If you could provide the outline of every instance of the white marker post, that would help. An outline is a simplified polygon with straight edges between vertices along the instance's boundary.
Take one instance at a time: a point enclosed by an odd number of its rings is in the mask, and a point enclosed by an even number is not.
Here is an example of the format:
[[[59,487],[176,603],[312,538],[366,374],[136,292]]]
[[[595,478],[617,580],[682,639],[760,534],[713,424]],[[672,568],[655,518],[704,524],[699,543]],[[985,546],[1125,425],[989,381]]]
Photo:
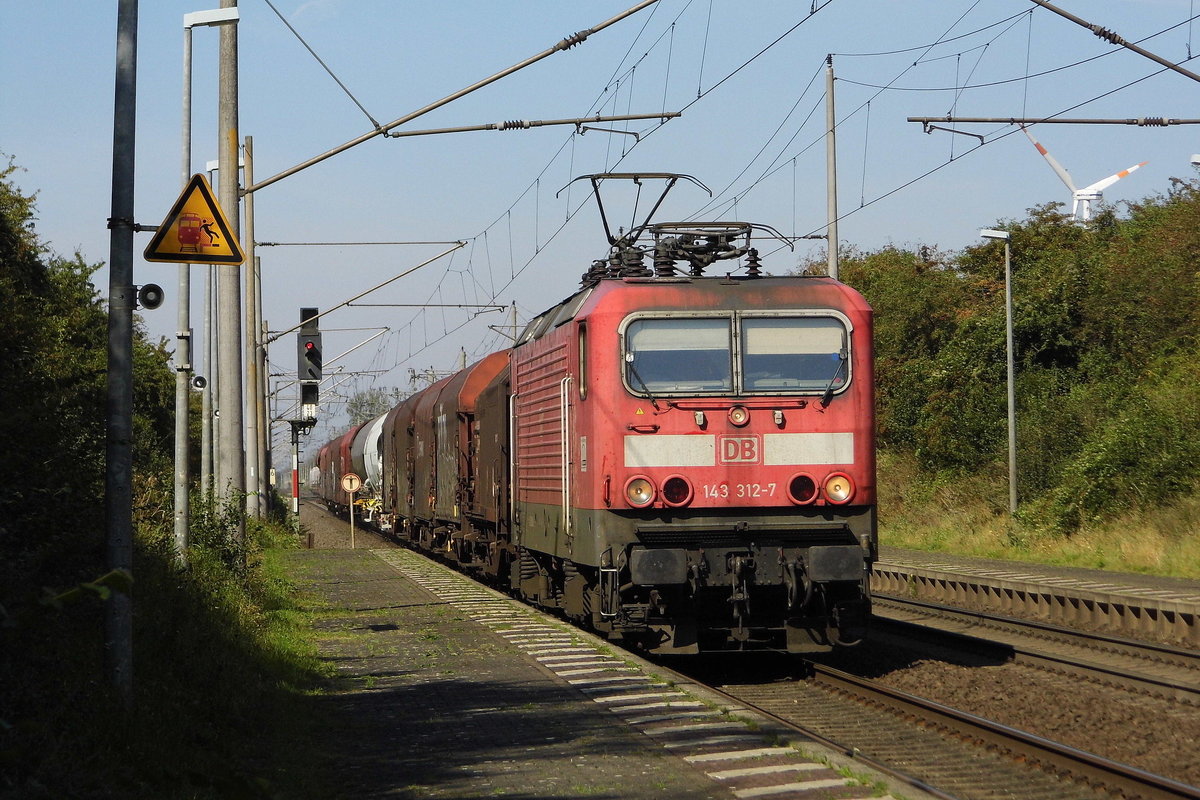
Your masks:
[[[355,549],[354,518],[354,495],[361,486],[361,480],[358,475],[351,473],[346,473],[341,480],[341,486],[349,495],[350,523],[350,533],[351,549]]]

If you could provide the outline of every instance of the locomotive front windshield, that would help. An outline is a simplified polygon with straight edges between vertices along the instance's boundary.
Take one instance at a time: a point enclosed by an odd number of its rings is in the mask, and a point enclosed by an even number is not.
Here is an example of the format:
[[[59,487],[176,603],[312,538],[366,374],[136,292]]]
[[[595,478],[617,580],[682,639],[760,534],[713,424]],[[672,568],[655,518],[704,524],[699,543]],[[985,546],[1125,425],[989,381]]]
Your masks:
[[[689,391],[732,391],[732,354],[729,319],[716,318],[657,318],[635,320],[626,331],[626,362],[629,385],[648,393],[667,393]]]
[[[632,320],[626,327],[624,360],[627,385],[637,394],[664,395],[683,393],[746,394],[815,393],[840,390],[849,380],[848,328],[841,318],[824,315],[790,316],[736,315],[717,317],[645,317]]]

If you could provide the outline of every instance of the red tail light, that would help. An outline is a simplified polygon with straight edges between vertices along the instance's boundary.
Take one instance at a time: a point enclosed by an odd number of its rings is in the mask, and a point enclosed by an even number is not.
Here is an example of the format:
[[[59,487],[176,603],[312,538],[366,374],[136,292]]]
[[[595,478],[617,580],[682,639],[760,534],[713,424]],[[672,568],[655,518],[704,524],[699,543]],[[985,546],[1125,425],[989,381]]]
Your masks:
[[[694,493],[691,483],[681,475],[674,475],[669,477],[663,482],[661,490],[664,502],[667,506],[676,507],[684,506],[691,502]]]

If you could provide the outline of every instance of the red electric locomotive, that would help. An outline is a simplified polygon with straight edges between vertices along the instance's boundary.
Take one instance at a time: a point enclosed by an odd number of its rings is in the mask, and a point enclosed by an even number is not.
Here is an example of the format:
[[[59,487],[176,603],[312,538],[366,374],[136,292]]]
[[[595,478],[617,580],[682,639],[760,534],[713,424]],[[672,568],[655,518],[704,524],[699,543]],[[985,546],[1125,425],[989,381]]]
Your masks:
[[[390,413],[384,426],[384,513],[394,515],[397,531],[469,568],[490,574],[533,603],[550,608],[613,638],[660,654],[771,648],[803,653],[856,643],[863,635],[870,610],[869,571],[877,554],[871,309],[856,291],[829,278],[764,276],[752,239],[762,226],[733,222],[646,224],[628,234],[609,237],[612,253],[584,276],[583,289],[531,321],[511,350],[497,354],[413,396]],[[593,186],[613,177],[678,179],[683,175],[592,175]],[[711,268],[741,260],[737,274]]]

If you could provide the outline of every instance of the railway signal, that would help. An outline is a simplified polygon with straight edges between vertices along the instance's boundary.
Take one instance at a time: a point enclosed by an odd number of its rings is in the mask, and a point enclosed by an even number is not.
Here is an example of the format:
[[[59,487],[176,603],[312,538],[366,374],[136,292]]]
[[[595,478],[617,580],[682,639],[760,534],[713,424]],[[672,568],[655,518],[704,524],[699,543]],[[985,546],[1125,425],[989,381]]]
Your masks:
[[[321,332],[305,332],[299,333],[299,352],[298,373],[301,381],[308,381],[319,382],[322,378]]]
[[[302,324],[297,336],[298,348],[297,374],[301,389],[301,416],[305,419],[314,419],[316,415],[316,407],[318,402],[319,384],[323,377],[322,364],[322,342],[317,318],[320,312],[315,308],[301,308],[300,313]]]

